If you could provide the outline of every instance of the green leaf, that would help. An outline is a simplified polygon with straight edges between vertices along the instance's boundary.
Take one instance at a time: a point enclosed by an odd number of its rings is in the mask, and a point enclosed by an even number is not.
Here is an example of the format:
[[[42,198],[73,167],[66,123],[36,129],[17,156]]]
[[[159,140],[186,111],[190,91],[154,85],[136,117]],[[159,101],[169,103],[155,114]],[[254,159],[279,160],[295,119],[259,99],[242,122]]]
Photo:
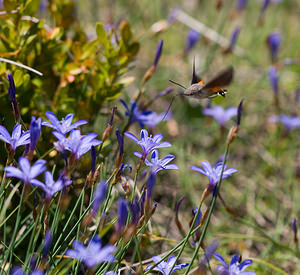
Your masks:
[[[132,39],[133,34],[130,27],[129,23],[127,21],[123,21],[121,24],[120,29],[122,40],[123,40],[125,45],[128,45],[129,44],[131,39]]]
[[[41,0],[27,0],[24,8],[23,13],[27,15],[33,15],[38,11],[40,4]]]
[[[137,54],[139,50],[140,46],[141,45],[137,42],[132,43],[129,47],[128,50],[131,54],[133,56]]]
[[[104,47],[106,49],[108,48],[109,44],[108,37],[104,27],[102,23],[98,22],[96,25],[96,32],[98,40]]]
[[[23,74],[21,70],[17,70],[14,72],[13,79],[14,77],[15,86],[18,87],[22,85],[23,81]]]

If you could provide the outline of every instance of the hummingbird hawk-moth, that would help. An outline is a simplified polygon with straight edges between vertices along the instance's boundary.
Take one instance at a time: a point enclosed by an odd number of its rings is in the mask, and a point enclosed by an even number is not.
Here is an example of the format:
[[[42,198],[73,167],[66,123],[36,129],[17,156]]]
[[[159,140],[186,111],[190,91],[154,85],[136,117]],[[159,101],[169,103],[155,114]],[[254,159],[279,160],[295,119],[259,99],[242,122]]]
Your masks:
[[[193,73],[192,77],[191,86],[187,88],[180,84],[172,80],[168,80],[172,83],[184,88],[184,93],[177,94],[180,95],[199,99],[212,98],[219,95],[224,97],[227,91],[224,87],[229,85],[233,78],[234,70],[232,66],[229,67],[222,71],[218,74],[211,80],[206,83],[196,75],[195,70],[195,62],[193,62]]]
[[[192,77],[191,86],[187,88],[184,86],[172,80],[168,80],[172,83],[179,86],[184,89],[184,92],[174,95],[169,106],[163,119],[164,119],[166,115],[169,111],[174,100],[176,96],[184,96],[199,99],[212,98],[220,95],[221,96],[225,97],[227,90],[223,88],[227,86],[231,83],[233,78],[234,70],[232,66],[230,66],[218,74],[212,79],[205,84],[204,81],[197,76],[195,70],[195,59],[193,62],[193,72]]]

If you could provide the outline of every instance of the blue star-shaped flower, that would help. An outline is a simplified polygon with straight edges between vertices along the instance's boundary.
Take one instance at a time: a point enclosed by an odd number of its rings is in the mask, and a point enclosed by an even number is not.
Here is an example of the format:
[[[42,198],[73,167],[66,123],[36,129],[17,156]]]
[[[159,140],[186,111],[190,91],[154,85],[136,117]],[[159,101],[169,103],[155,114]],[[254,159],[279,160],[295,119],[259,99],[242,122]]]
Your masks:
[[[142,129],[140,134],[141,140],[139,140],[136,136],[131,133],[127,132],[124,134],[133,140],[139,145],[140,145],[143,151],[142,153],[142,157],[144,157],[144,158],[153,150],[157,148],[169,147],[172,145],[168,142],[164,142],[160,143],[160,142],[163,138],[163,135],[159,133],[155,135],[152,138],[151,134],[149,137],[147,130],[143,129]]]
[[[222,272],[220,273],[223,275],[255,275],[256,273],[252,271],[243,271],[252,264],[252,260],[244,260],[243,262],[239,263],[239,258],[238,254],[235,254],[232,258],[230,262],[229,267],[227,264],[224,259],[220,254],[216,253],[214,253],[214,257],[222,264],[222,266],[218,266],[218,270]]]
[[[102,247],[101,243],[101,239],[96,235],[93,239],[90,240],[87,247],[85,247],[82,243],[78,241],[74,241],[72,244],[74,250],[70,249],[66,252],[66,255],[72,258],[78,259],[86,264],[88,268],[92,268],[96,265],[100,263],[107,262],[113,262],[115,258],[113,254],[116,250],[116,247],[112,245],[107,245],[103,247]]]
[[[161,272],[164,275],[168,275],[169,273],[171,274],[177,270],[183,269],[184,267],[188,266],[188,263],[187,263],[176,265],[174,267],[171,271],[171,269],[175,262],[176,258],[175,256],[171,256],[167,261],[168,262],[163,261],[156,266],[156,267],[152,270]],[[153,256],[155,257],[152,257],[153,262],[156,263],[160,261],[161,259],[161,257],[157,256]],[[154,265],[148,265],[146,269],[147,270],[148,270]]]
[[[30,163],[28,159],[24,157],[20,157],[19,160],[19,165],[20,169],[17,168],[12,166],[5,167],[4,169],[6,172],[6,177],[13,177],[18,178],[24,181],[25,185],[30,183],[35,186],[42,184],[39,180],[35,179],[37,176],[46,170],[45,163],[47,162],[44,160],[39,160],[35,162],[33,166],[30,166]]]
[[[68,180],[61,177],[56,181],[54,181],[52,173],[48,171],[46,171],[45,174],[45,184],[40,182],[35,183],[35,186],[37,186],[41,188],[46,194],[47,198],[51,198],[53,195],[61,190],[66,186],[70,185],[73,182],[70,180]]]
[[[62,133],[54,131],[53,133],[58,139],[58,141],[54,143],[56,148],[60,151],[67,150],[72,152],[72,154],[76,156],[76,159],[79,159],[80,157],[91,149],[91,146],[96,146],[102,143],[101,141],[95,139],[97,135],[96,133],[89,133],[91,134],[81,136],[80,131],[81,130],[73,130],[70,134],[70,138],[66,138]]]
[[[60,122],[54,113],[47,110],[46,115],[51,122],[51,123],[47,121],[43,121],[42,124],[43,125],[54,129],[58,132],[64,135],[69,132],[73,130],[82,125],[87,124],[87,121],[83,120],[80,120],[72,124],[72,119],[73,121],[74,114],[68,114],[64,119],[63,117],[61,121]]]
[[[172,161],[175,157],[174,155],[167,155],[161,159],[159,159],[159,155],[157,150],[154,150],[151,155],[151,161],[148,161],[148,159],[145,159],[145,164],[150,167],[152,172],[156,174],[159,171],[165,169],[178,169],[178,166],[174,164],[167,164]],[[142,154],[137,152],[133,153],[138,157],[142,158]]]
[[[30,142],[30,131],[23,132],[21,124],[16,124],[13,129],[11,137],[10,135],[6,128],[4,126],[0,125],[0,139],[4,141],[5,143],[9,144],[12,151],[15,151],[17,147],[31,143]]]
[[[218,182],[221,175],[222,167],[222,162],[217,163],[215,167],[213,169],[211,165],[208,161],[203,161],[201,162],[203,169],[197,166],[191,166],[191,169],[195,171],[199,172],[209,178],[209,187],[213,188]],[[232,176],[233,173],[237,172],[237,170],[233,168],[229,168],[228,170],[226,165],[225,164],[224,169],[222,179]]]
[[[224,126],[227,121],[233,117],[237,115],[237,107],[230,107],[227,109],[226,110],[224,109],[220,106],[215,106],[212,108],[207,108],[203,109],[203,114],[214,117],[218,122],[221,126]]]

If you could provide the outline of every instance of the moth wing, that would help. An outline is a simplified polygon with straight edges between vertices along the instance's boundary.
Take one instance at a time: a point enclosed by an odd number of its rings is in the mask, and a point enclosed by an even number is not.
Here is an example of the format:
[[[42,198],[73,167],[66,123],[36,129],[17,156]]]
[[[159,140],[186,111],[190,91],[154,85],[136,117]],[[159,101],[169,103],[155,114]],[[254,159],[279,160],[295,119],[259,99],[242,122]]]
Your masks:
[[[191,85],[196,84],[204,84],[201,82],[203,82],[200,77],[196,74],[195,69],[195,57],[193,61],[193,65],[192,78]]]
[[[203,88],[211,93],[215,93],[219,91],[230,84],[233,78],[234,72],[234,70],[232,66],[231,66],[226,69],[218,74],[218,75],[208,82],[207,83]]]

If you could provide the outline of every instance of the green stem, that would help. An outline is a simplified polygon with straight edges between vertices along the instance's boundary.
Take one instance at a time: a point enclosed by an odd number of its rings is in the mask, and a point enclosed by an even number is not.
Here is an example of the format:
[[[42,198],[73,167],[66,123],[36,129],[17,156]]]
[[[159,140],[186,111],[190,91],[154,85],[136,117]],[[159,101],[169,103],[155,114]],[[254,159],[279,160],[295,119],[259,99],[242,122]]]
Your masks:
[[[192,267],[194,261],[196,257],[197,256],[202,243],[205,237],[212,214],[215,207],[216,202],[221,185],[224,169],[229,149],[229,144],[227,144],[226,147],[224,155],[220,177],[215,189],[209,210],[209,212],[204,226],[197,246],[196,249],[193,254],[192,259],[184,275],[187,275]]]
[[[172,254],[185,242],[186,237],[181,241],[163,257],[162,258],[161,260],[156,263],[144,273],[145,275],[149,273],[158,265],[162,262]],[[192,229],[191,235],[193,235],[196,231],[200,229],[202,225],[201,224],[198,226],[193,230]],[[139,234],[139,233],[140,232],[136,233]]]
[[[73,209],[69,216],[69,217],[63,229],[54,246],[53,251],[56,251],[52,254],[55,255],[58,251],[57,247],[59,246],[59,243],[65,232],[66,232],[67,228],[69,225],[73,217],[78,205],[81,200],[81,197],[83,194],[84,187],[83,190],[82,190],[78,200],[77,200]],[[66,241],[66,238],[65,239]]]
[[[79,215],[81,216],[83,211],[84,201],[85,191],[84,193],[85,188],[83,188],[83,195],[81,200],[80,213]],[[79,260],[76,264],[75,268],[73,268],[73,270],[74,274],[78,274],[78,270],[80,265],[80,261]],[[76,239],[77,240],[79,240],[80,230],[80,224],[77,228]]]
[[[192,234],[191,233],[192,231],[198,216],[199,216],[200,211],[203,201],[203,199],[202,198],[199,204],[199,207],[198,207],[196,215],[195,215],[191,225],[189,231],[184,240],[184,241],[183,245],[182,245],[180,250],[173,265],[168,274],[169,275],[171,274],[175,266],[177,261],[180,257],[189,239]]]
[[[25,190],[25,185],[24,183],[22,190],[21,196],[19,204],[19,209],[18,209],[16,221],[13,233],[9,247],[9,249],[7,254],[5,257],[3,264],[3,266],[5,266],[9,256],[9,263],[11,264],[13,254],[16,238],[19,225],[21,218],[22,206],[24,198]],[[8,274],[10,271],[11,265],[8,270]]]

